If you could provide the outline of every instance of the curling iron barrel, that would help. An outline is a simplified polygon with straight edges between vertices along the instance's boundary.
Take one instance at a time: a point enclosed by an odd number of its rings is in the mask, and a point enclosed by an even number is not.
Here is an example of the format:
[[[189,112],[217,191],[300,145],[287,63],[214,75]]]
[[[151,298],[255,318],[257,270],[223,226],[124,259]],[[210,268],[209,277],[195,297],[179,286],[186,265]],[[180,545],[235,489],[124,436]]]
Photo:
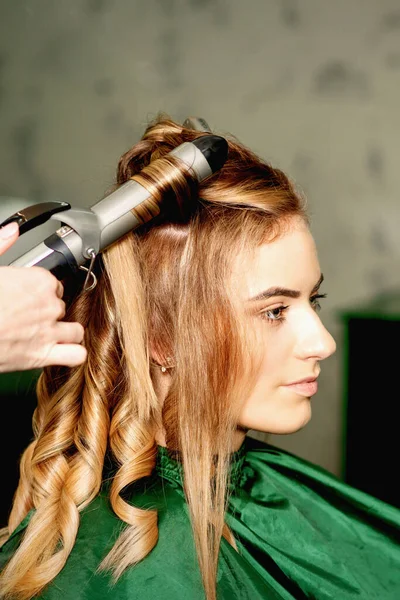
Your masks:
[[[88,209],[80,208],[72,208],[67,202],[49,202],[29,207],[14,214],[0,225],[4,226],[11,222],[18,222],[21,234],[50,219],[60,221],[63,225],[55,233],[14,261],[10,265],[21,267],[38,266],[47,269],[60,279],[64,278],[68,273],[75,273],[85,263],[130,231],[135,229],[154,216],[150,211],[140,210],[140,214],[149,216],[140,220],[134,211],[151,198],[151,194],[136,181],[130,180]],[[189,172],[200,182],[206,179],[223,166],[227,157],[228,145],[224,138],[214,135],[204,135],[191,142],[185,142],[165,156],[177,157],[185,164]]]

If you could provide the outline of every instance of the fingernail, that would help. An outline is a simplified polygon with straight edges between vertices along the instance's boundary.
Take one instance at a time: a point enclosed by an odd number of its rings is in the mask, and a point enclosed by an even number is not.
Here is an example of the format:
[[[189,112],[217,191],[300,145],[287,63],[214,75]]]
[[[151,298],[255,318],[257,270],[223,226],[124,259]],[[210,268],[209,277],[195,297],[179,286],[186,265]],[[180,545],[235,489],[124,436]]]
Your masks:
[[[13,222],[0,229],[0,238],[4,240],[8,239],[14,236],[17,231],[18,231],[19,227],[17,223]]]

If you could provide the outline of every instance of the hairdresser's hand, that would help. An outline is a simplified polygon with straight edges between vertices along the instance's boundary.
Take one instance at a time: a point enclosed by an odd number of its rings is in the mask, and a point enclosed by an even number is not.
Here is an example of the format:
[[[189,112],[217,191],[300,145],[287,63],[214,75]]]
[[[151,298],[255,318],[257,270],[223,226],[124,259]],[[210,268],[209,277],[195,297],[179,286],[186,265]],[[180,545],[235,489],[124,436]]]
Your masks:
[[[87,351],[81,344],[84,336],[84,329],[79,323],[59,322],[65,315],[65,304],[62,300],[64,290],[62,284],[48,271],[39,267],[22,267],[0,266],[0,372],[8,372],[35,369],[51,365],[57,365],[73,367],[83,363],[86,359]],[[7,251],[18,238],[19,230],[15,223],[0,229],[0,255]]]

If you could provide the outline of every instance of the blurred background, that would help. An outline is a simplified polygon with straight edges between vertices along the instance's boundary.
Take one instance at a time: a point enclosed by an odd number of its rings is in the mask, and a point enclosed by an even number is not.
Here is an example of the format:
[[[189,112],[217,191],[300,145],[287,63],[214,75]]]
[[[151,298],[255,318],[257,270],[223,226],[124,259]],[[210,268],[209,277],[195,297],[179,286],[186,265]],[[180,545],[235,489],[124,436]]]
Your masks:
[[[337,341],[337,354],[322,364],[319,393],[313,400],[313,419],[301,432],[288,436],[252,435],[308,459],[355,485],[400,506],[399,492],[394,489],[393,469],[397,468],[397,404],[399,393],[393,377],[397,369],[397,343],[400,320],[399,158],[400,138],[400,6],[398,0],[198,0],[71,0],[65,3],[46,0],[0,1],[0,219],[29,204],[50,200],[66,201],[77,206],[91,206],[111,187],[119,156],[140,138],[148,121],[162,110],[181,122],[189,115],[202,116],[217,134],[232,133],[261,156],[287,172],[307,196],[325,282],[320,290],[329,294],[320,316]],[[4,504],[9,503],[17,475],[16,459],[31,437],[30,419],[34,404],[33,382],[37,372],[0,375],[0,390],[4,407],[2,455],[12,472],[4,481]],[[25,235],[0,262],[4,265],[59,227],[55,221]],[[5,433],[12,431],[12,442],[5,441]]]

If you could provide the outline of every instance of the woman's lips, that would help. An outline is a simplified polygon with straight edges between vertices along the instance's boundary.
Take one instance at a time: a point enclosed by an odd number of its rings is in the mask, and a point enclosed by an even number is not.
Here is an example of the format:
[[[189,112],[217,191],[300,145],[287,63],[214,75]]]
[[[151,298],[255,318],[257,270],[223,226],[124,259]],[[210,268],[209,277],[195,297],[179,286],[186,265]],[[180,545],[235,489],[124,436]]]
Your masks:
[[[296,383],[284,386],[285,387],[301,395],[306,397],[310,397],[317,393],[318,389],[318,384],[317,380],[308,382]]]

